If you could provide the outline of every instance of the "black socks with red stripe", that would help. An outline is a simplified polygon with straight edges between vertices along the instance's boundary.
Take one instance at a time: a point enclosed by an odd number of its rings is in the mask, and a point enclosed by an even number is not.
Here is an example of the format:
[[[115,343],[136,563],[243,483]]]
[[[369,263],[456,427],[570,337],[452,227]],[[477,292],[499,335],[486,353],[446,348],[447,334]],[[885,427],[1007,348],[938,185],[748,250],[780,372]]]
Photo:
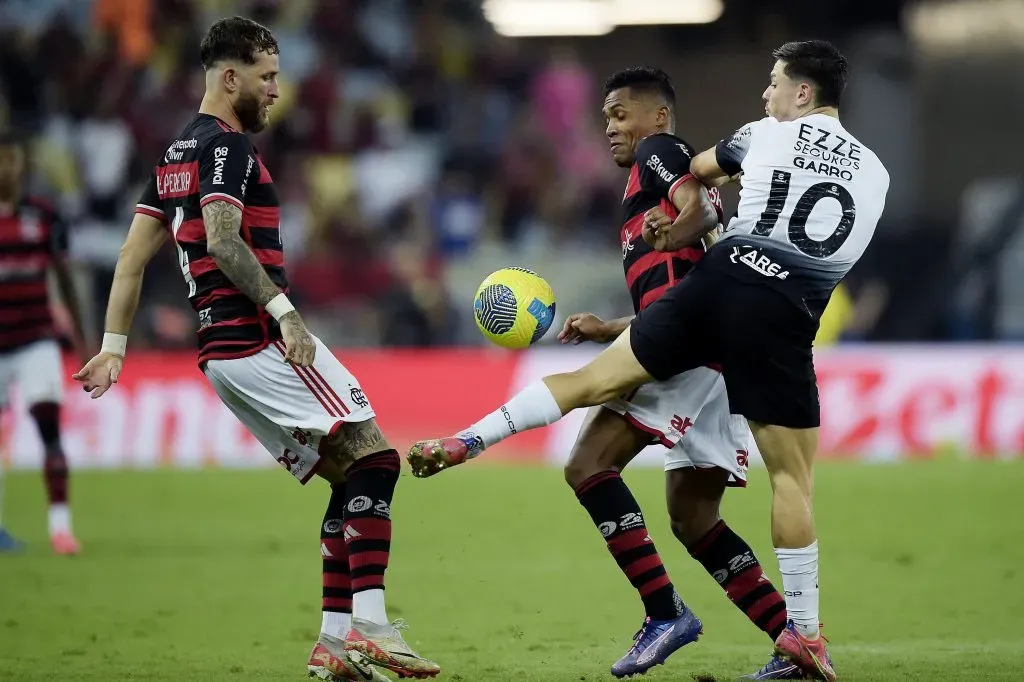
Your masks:
[[[60,407],[58,403],[37,403],[30,408],[30,412],[36,422],[45,453],[44,467],[43,468],[48,500],[52,504],[66,504],[68,499],[68,468],[66,458],[61,446],[59,429]]]
[[[762,568],[749,545],[726,525],[725,521],[720,521],[688,551],[722,587],[731,601],[759,628],[768,634],[774,642],[786,626],[787,614],[785,599],[765,575]]]
[[[348,553],[348,563],[356,617],[382,624],[388,623],[384,602],[384,575],[389,564],[392,529],[390,508],[400,471],[400,458],[398,452],[392,449],[357,459],[348,469],[343,520],[343,534]]]
[[[348,552],[343,533],[343,518],[346,496],[346,485],[342,483],[330,486],[332,491],[321,529],[322,583],[322,606],[323,616],[321,632],[340,639],[344,638],[350,628],[352,612],[352,595],[349,568]]]
[[[623,572],[640,595],[648,616],[653,620],[669,620],[675,618],[683,607],[646,527],[638,504],[619,474],[612,471],[605,471],[594,475],[582,482],[575,490],[577,497],[603,535],[609,550]]]
[[[31,405],[30,412],[36,422],[45,453],[43,470],[46,492],[49,503],[48,518],[49,532],[51,536],[71,533],[71,512],[68,504],[69,470],[66,457],[61,445],[60,432],[60,404],[53,402],[45,402]]]

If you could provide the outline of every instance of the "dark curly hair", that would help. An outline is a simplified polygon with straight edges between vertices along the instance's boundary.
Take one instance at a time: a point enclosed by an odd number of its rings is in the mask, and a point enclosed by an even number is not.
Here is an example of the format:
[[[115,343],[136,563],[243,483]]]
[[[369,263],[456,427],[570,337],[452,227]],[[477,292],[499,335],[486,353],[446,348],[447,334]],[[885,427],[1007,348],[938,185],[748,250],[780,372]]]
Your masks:
[[[208,69],[218,61],[232,60],[251,65],[255,63],[257,53],[279,54],[280,50],[277,42],[269,29],[262,25],[244,17],[237,16],[218,20],[209,29],[202,41],[200,49],[200,58],[204,69]]]

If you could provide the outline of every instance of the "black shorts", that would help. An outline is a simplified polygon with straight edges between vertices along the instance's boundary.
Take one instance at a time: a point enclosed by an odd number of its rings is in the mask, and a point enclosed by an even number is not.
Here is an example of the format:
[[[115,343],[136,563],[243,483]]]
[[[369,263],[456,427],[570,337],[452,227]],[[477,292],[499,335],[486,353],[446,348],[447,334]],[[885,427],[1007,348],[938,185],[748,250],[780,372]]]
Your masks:
[[[630,327],[632,352],[645,370],[657,380],[664,380],[688,370],[710,364],[719,364],[722,368],[732,413],[741,414],[751,421],[793,428],[812,428],[820,425],[818,393],[812,355],[812,344],[818,328],[818,320],[771,285],[740,280],[727,273],[724,254],[713,249],[682,281],[637,315]]]

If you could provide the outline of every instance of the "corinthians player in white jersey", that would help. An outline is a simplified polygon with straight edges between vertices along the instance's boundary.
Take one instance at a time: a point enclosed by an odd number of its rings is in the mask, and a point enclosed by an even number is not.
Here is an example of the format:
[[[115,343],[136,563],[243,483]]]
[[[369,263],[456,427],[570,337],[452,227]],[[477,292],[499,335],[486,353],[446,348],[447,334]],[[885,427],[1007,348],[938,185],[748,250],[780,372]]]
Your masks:
[[[767,467],[773,490],[771,532],[781,571],[790,622],[775,643],[775,656],[751,679],[836,679],[818,627],[817,540],[812,516],[813,460],[817,446],[820,411],[811,349],[820,318],[833,289],[864,253],[882,212],[890,178],[875,154],[841,125],[838,107],[847,79],[847,61],[830,42],[814,41],[788,43],[775,50],[770,84],[763,94],[767,117],[746,125],[692,160],[690,172],[709,187],[739,180],[742,200],[724,235],[677,286],[636,315],[628,330],[589,364],[574,372],[551,375],[528,386],[501,407],[455,436],[418,442],[408,455],[417,475],[455,464],[518,432],[552,423],[573,409],[599,405],[651,381],[661,381],[712,361],[721,364],[732,412],[744,414]],[[644,239],[653,245],[696,242],[704,233],[681,234],[667,217],[650,214],[644,224]]]

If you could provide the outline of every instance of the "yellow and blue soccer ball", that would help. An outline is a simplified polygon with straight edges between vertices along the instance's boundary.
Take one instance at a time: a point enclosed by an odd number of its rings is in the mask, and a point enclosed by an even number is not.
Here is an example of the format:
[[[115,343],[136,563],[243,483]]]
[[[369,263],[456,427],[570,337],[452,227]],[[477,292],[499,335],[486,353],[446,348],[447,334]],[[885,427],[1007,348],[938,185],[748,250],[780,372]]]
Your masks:
[[[507,267],[492,273],[480,285],[474,298],[474,316],[477,326],[486,338],[499,346],[510,349],[524,349],[539,340],[549,329],[554,319],[555,309],[555,295],[549,284],[534,271],[517,267]]]

